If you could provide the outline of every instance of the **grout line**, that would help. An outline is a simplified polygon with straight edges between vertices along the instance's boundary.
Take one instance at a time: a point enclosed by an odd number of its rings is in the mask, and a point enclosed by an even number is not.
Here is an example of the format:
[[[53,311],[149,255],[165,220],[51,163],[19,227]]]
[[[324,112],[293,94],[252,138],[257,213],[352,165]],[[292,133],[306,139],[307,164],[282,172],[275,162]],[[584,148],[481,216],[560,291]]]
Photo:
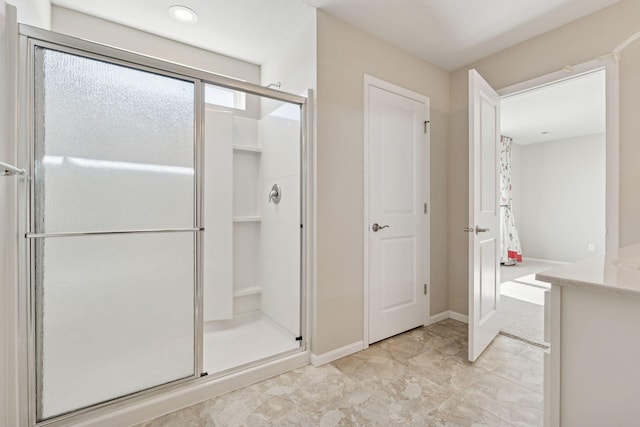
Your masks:
[[[543,349],[549,349],[549,346],[544,344],[539,343],[520,337],[516,336],[506,332],[500,331],[499,334],[509,338],[523,342]]]

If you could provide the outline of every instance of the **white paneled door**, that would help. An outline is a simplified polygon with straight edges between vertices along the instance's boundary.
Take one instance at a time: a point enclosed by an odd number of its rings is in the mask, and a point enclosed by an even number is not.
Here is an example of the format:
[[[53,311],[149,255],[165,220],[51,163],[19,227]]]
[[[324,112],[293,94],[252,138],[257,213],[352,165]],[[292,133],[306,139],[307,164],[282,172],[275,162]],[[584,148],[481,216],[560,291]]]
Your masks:
[[[368,213],[367,217],[369,301],[369,325],[368,344],[425,324],[427,318],[428,238],[428,217],[427,213],[428,191],[428,141],[426,130],[428,119],[428,98],[372,79],[367,86],[366,141],[368,149]]]
[[[474,70],[469,70],[469,126],[470,174],[469,225],[465,230],[469,235],[469,361],[475,361],[501,330],[497,315],[499,303],[499,260],[500,231],[498,145],[499,141],[499,94]]]

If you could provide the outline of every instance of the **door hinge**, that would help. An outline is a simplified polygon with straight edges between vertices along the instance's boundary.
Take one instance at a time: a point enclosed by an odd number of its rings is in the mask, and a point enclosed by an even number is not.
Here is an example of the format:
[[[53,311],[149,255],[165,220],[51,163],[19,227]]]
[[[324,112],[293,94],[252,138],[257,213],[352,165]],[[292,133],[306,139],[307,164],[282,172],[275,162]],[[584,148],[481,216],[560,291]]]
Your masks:
[[[424,284],[424,295],[427,295],[427,284]]]
[[[428,212],[428,204],[426,203],[424,203],[424,214],[427,214]]]
[[[299,336],[295,338],[295,341],[302,341],[303,337],[301,336]]]
[[[430,121],[424,121],[424,133],[427,134],[428,130],[428,126],[430,123]]]

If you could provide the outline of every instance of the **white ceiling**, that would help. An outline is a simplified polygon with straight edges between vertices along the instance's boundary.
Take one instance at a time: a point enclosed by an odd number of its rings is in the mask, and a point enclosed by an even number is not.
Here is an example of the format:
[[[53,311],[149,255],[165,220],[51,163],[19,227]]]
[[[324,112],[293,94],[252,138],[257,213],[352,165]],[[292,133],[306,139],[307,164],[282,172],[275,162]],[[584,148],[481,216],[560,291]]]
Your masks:
[[[503,99],[501,103],[501,133],[512,138],[515,143],[523,145],[569,138],[585,135],[604,133],[606,128],[606,83],[604,71],[599,71]]]
[[[313,15],[313,7],[301,0],[101,0],[52,0],[51,4],[71,9],[188,44],[257,64],[263,64],[275,49],[307,18]],[[198,21],[192,25],[178,22],[169,15],[168,8],[175,4],[187,6],[198,13]]]
[[[455,69],[617,2],[621,0],[134,0],[52,0],[52,4],[72,9],[257,64],[262,64],[279,45],[308,17],[312,15],[313,7],[318,7],[421,58],[448,70]],[[196,24],[181,24],[172,20],[167,13],[168,6],[182,4],[195,10],[200,17]]]
[[[620,0],[386,0],[308,0],[309,2],[350,23],[447,70],[453,70],[497,52],[618,2]]]

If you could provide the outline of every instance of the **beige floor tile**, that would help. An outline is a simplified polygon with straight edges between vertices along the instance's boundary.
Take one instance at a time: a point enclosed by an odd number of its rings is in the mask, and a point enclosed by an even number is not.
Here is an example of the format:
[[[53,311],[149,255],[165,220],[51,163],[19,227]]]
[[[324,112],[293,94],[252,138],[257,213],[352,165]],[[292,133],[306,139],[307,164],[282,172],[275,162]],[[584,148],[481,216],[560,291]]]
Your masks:
[[[157,418],[139,425],[141,427],[207,427],[215,425],[212,419],[206,409],[206,405],[202,402]]]
[[[520,351],[519,355],[536,362],[543,363],[544,357],[544,353],[547,350],[536,346],[530,345],[521,352]]]
[[[461,391],[470,386],[490,372],[472,363],[438,353],[424,353],[413,358],[408,361],[408,367],[411,371],[422,375],[429,380],[449,389],[454,393]]]
[[[490,374],[458,395],[459,398],[476,405],[514,425],[523,426],[543,426],[543,396],[533,392],[527,388],[495,375]]]
[[[221,396],[205,402],[205,409],[216,426],[226,426],[230,427],[239,426],[283,425],[301,425],[311,422],[307,417],[289,397],[283,393],[271,379]]]
[[[493,371],[498,368],[511,359],[523,351],[521,347],[507,344],[503,342],[503,339],[512,339],[500,337],[502,339],[497,339],[492,342],[476,361],[475,365],[483,368],[489,371]]]
[[[428,414],[422,425],[437,427],[504,427],[511,426],[511,424],[474,404],[456,397],[452,397],[435,410]]]
[[[407,367],[382,374],[362,381],[359,385],[362,389],[381,398],[386,397],[388,401],[399,405],[398,412],[403,413],[406,420],[410,420],[412,413],[421,412],[427,413],[436,408],[442,403],[453,395],[452,391],[430,380],[418,372],[416,372]]]
[[[387,350],[379,346],[374,345],[365,350],[343,358],[333,362],[332,364],[345,374],[355,378],[368,378],[381,372],[399,367],[400,365]]]
[[[374,344],[371,347],[386,353],[388,357],[398,362],[405,362],[410,358],[422,353],[426,351],[430,351],[445,344],[442,338],[429,332],[427,328],[418,328],[403,334],[395,336]]]
[[[532,346],[532,345],[522,341],[507,337],[503,335],[498,335],[493,341],[491,345],[505,350],[515,354],[519,354],[520,352]]]
[[[280,426],[476,426],[539,425],[542,418],[542,349],[499,335],[475,363],[467,362],[467,325],[453,320],[445,320],[434,325],[415,329],[375,344],[366,350],[317,368],[310,366],[301,368],[144,423],[138,427]]]
[[[541,395],[543,394],[543,363],[537,362],[520,355],[518,355],[506,362],[499,368],[493,371],[494,374],[506,379],[510,380],[527,388]]]

